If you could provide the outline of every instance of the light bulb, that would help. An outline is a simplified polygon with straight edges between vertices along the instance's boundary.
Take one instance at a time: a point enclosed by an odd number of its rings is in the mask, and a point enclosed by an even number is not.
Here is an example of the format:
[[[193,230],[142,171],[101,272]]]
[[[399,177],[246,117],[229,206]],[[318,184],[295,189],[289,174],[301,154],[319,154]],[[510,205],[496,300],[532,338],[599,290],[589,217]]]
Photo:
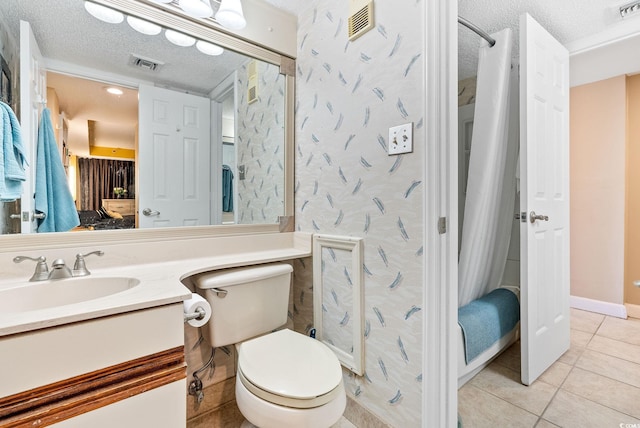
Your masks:
[[[196,48],[201,52],[207,55],[215,56],[220,55],[224,52],[223,48],[214,44],[200,40],[196,44]]]
[[[244,17],[240,0],[221,0],[220,8],[218,10],[215,15],[215,19],[220,25],[233,30],[239,30],[245,28],[246,24],[246,21]]]
[[[148,35],[156,35],[160,33],[162,29],[159,25],[150,22],[133,16],[128,16],[127,19],[128,24],[135,30],[143,34]]]
[[[116,95],[118,96],[123,95],[123,91],[121,89],[114,87],[110,87],[106,88],[106,91],[111,94]]]
[[[184,47],[188,47],[194,45],[196,41],[195,38],[179,32],[167,29],[165,32],[165,37],[172,43],[176,45]]]
[[[105,6],[94,3],[85,0],[84,6],[88,13],[89,13],[96,18],[104,22],[116,24],[123,22],[124,18],[124,14],[118,11]]]
[[[190,16],[197,18],[204,18],[211,17],[213,13],[209,0],[179,0],[179,5],[181,9]]]

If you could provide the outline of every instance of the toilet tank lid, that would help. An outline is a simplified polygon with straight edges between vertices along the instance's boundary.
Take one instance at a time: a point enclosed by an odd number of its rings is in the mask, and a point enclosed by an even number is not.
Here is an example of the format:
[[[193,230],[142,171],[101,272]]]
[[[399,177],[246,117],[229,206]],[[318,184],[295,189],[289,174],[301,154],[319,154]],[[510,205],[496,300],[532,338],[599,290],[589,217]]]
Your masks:
[[[291,265],[283,263],[251,266],[209,272],[198,275],[194,281],[199,289],[205,289],[226,287],[250,282],[263,280],[282,275],[290,274],[293,270]]]

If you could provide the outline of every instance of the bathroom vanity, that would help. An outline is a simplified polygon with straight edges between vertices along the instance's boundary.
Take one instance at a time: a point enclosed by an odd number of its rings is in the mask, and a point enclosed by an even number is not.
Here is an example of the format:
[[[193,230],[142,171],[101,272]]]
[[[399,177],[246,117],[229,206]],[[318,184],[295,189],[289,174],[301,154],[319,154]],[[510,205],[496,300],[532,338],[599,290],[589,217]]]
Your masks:
[[[91,276],[36,282],[28,282],[33,266],[11,263],[12,255],[0,252],[0,264],[9,267],[0,284],[0,426],[43,426],[55,423],[67,427],[101,427],[128,426],[133,421],[144,421],[144,426],[184,427],[186,422],[186,368],[184,346],[183,300],[192,296],[187,286],[192,275],[212,270],[307,257],[311,254],[311,235],[302,233],[268,234],[158,242],[151,249],[149,243],[102,245],[105,256],[87,261]],[[50,259],[61,256],[68,261],[77,250],[86,251],[90,248],[51,248],[40,252]],[[26,251],[33,258],[37,253]]]

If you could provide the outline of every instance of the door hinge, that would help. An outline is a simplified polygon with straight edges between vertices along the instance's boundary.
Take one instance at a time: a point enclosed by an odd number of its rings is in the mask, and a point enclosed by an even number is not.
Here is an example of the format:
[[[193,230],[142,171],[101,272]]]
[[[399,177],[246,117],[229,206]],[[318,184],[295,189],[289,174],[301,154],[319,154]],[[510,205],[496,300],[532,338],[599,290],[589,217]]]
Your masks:
[[[447,231],[447,221],[446,217],[440,217],[438,220],[438,233],[441,234],[445,234]]]

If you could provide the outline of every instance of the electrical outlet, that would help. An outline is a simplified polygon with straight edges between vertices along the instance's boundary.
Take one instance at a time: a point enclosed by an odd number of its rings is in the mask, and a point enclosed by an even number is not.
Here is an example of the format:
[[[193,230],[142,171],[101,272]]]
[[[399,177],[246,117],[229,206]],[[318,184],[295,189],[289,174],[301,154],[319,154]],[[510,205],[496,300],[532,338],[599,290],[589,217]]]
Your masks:
[[[395,155],[412,152],[413,148],[412,122],[409,123],[389,128],[388,155]]]

